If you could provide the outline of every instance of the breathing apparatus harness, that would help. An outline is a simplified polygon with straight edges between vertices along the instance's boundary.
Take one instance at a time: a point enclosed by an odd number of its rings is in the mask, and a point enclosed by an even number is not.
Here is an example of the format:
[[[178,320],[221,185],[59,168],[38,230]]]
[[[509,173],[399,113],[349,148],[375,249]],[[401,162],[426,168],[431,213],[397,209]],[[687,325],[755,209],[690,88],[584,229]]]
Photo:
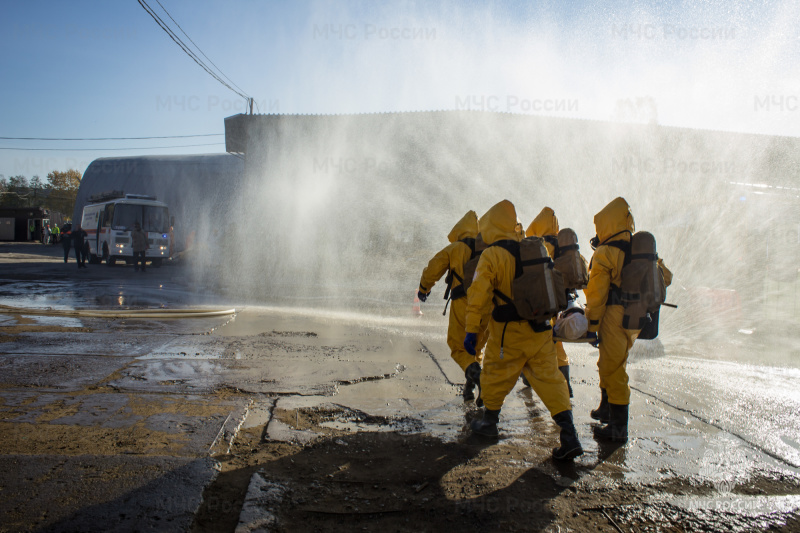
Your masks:
[[[624,230],[614,234],[601,243],[597,235],[589,240],[593,250],[595,250],[600,246],[606,245],[614,247],[622,251],[624,255],[623,268],[629,264],[631,260],[631,245],[630,240],[622,240],[624,239],[611,240],[618,236],[627,233],[631,238],[632,234],[630,230]],[[611,282],[606,305],[623,305],[621,288]],[[591,261],[590,263],[590,271],[591,269]]]
[[[464,279],[454,271],[451,266],[445,279],[447,285],[445,290],[444,297],[446,301],[445,307],[443,312],[443,316],[446,315],[447,308],[451,300],[456,300],[466,296],[466,291],[464,288]],[[458,241],[465,244],[469,247],[471,252],[469,261],[481,252],[476,252],[476,239],[467,237]],[[456,288],[452,288],[453,281],[455,279],[460,283]]]
[[[504,323],[501,338],[499,358],[503,359],[505,334],[508,323],[527,321],[535,333],[543,332],[551,329],[550,321],[539,322],[522,318],[515,307],[513,299],[498,290],[494,289],[492,317],[495,321]],[[494,242],[488,246],[497,246],[509,252],[515,258],[515,272],[514,279],[522,277],[524,267],[545,264],[552,269],[554,264],[551,258],[545,257],[522,262],[519,241],[508,239]]]

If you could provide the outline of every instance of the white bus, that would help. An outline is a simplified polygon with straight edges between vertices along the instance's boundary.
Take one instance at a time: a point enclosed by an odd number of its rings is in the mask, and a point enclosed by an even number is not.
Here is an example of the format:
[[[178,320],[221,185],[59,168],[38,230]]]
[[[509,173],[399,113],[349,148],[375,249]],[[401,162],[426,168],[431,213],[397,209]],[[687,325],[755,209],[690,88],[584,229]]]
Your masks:
[[[146,233],[149,247],[146,252],[146,260],[151,262],[153,266],[160,266],[163,260],[171,256],[170,228],[172,224],[169,214],[168,206],[154,197],[138,194],[125,194],[119,191],[111,191],[89,197],[89,203],[84,207],[80,226],[87,234],[87,241],[89,248],[89,262],[96,264],[104,261],[111,266],[118,260],[123,260],[129,264],[133,264],[133,255],[131,234],[134,224],[138,222]]]

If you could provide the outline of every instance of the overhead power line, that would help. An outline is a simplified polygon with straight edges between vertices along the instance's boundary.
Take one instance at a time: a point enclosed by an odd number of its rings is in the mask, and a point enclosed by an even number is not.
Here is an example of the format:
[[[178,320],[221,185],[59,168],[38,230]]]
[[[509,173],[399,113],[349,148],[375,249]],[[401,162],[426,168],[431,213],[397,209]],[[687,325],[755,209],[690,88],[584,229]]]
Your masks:
[[[219,133],[217,134],[206,134],[186,135],[164,136],[130,137],[114,137],[92,138],[55,138],[33,137],[8,137],[0,136],[0,139],[5,140],[22,140],[45,141],[93,141],[116,140],[141,140],[162,139],[185,138],[201,137],[222,136],[225,134]]]
[[[147,3],[145,0],[137,0],[140,5],[182,50],[210,75],[224,86],[236,94],[249,101],[252,101],[252,98],[241,90],[237,90],[225,81],[204,62],[191,49],[155,12]]]
[[[0,150],[7,150],[11,151],[15,150],[20,151],[116,151],[139,150],[143,150],[175,148],[197,147],[204,146],[211,146],[224,145],[225,143],[217,142],[219,143],[192,144],[188,145],[164,146],[138,147],[106,148],[32,148],[24,147],[20,148],[12,147],[0,147]]]
[[[226,75],[220,69],[199,47],[183,29],[161,3],[159,0],[156,0],[157,3],[180,30],[202,55],[206,59],[216,68],[219,73],[235,87],[243,93],[246,92],[237,85]]]

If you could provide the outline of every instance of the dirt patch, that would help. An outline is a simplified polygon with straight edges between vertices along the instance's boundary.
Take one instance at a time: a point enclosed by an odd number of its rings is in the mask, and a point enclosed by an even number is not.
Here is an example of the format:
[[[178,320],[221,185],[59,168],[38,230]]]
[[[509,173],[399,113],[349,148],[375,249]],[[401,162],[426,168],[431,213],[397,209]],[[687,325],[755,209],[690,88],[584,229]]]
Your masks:
[[[166,455],[185,456],[184,450],[187,439],[184,435],[164,432],[146,428],[143,422],[123,429],[55,424],[37,424],[13,422],[0,422],[0,431],[3,435],[0,445],[0,454],[13,454],[36,455],[42,454],[75,455],[93,454],[100,455],[134,454],[143,455]]]
[[[273,330],[273,331],[259,334],[259,337],[318,337],[317,333],[313,332],[293,331],[277,331]]]
[[[294,430],[310,430],[321,435],[347,435],[364,426],[373,426],[370,430],[394,431],[392,430],[418,431],[422,430],[422,423],[418,420],[406,417],[389,417],[372,415],[363,411],[342,406],[334,405],[324,405],[312,407],[293,409],[284,409],[278,408],[273,411],[273,417]]]

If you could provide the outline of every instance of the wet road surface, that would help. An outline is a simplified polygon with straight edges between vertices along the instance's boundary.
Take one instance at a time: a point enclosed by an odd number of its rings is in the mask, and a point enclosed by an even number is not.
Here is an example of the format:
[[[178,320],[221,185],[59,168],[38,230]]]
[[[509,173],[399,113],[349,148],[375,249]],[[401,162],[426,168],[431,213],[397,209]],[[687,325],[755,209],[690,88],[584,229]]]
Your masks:
[[[311,512],[288,493],[314,492],[313,483],[292,478],[278,482],[280,461],[270,463],[279,470],[243,469],[242,502],[214,498],[247,443],[247,454],[268,444],[309,451],[308,464],[321,469],[312,450],[327,449],[334,455],[360,446],[378,456],[383,448],[421,446],[434,455],[465,456],[413,486],[408,504],[443,517],[510,516],[508,501],[519,501],[533,480],[548,491],[527,496],[547,504],[547,514],[536,529],[621,527],[657,530],[795,530],[800,506],[800,397],[797,365],[757,365],[759,344],[751,339],[734,345],[689,345],[684,341],[639,343],[631,357],[631,438],[625,446],[608,449],[593,440],[588,412],[599,401],[595,350],[585,345],[569,345],[576,425],[586,453],[567,470],[548,459],[558,433],[537,396],[519,383],[506,400],[501,417],[499,442],[476,444],[464,429],[477,409],[459,398],[463,375],[451,359],[444,340],[445,320],[435,309],[418,318],[400,308],[383,316],[295,308],[240,305],[205,289],[197,291],[185,266],[167,266],[140,274],[125,266],[92,265],[83,271],[63,262],[59,251],[33,246],[0,246],[0,370],[0,451],[1,475],[0,530],[202,530],[196,516],[236,515],[240,532],[266,525],[274,529],[299,530],[296,512]],[[144,320],[124,316],[127,309],[237,307],[234,317]],[[36,314],[39,310],[116,309],[119,317],[101,318]],[[413,529],[413,523],[390,522],[386,528]],[[382,502],[380,493],[362,495],[364,501]],[[719,352],[737,349],[737,357],[726,361]],[[441,493],[437,499],[427,495],[435,485]],[[456,514],[441,501],[458,503]],[[399,469],[416,471],[413,465],[395,465]]]

